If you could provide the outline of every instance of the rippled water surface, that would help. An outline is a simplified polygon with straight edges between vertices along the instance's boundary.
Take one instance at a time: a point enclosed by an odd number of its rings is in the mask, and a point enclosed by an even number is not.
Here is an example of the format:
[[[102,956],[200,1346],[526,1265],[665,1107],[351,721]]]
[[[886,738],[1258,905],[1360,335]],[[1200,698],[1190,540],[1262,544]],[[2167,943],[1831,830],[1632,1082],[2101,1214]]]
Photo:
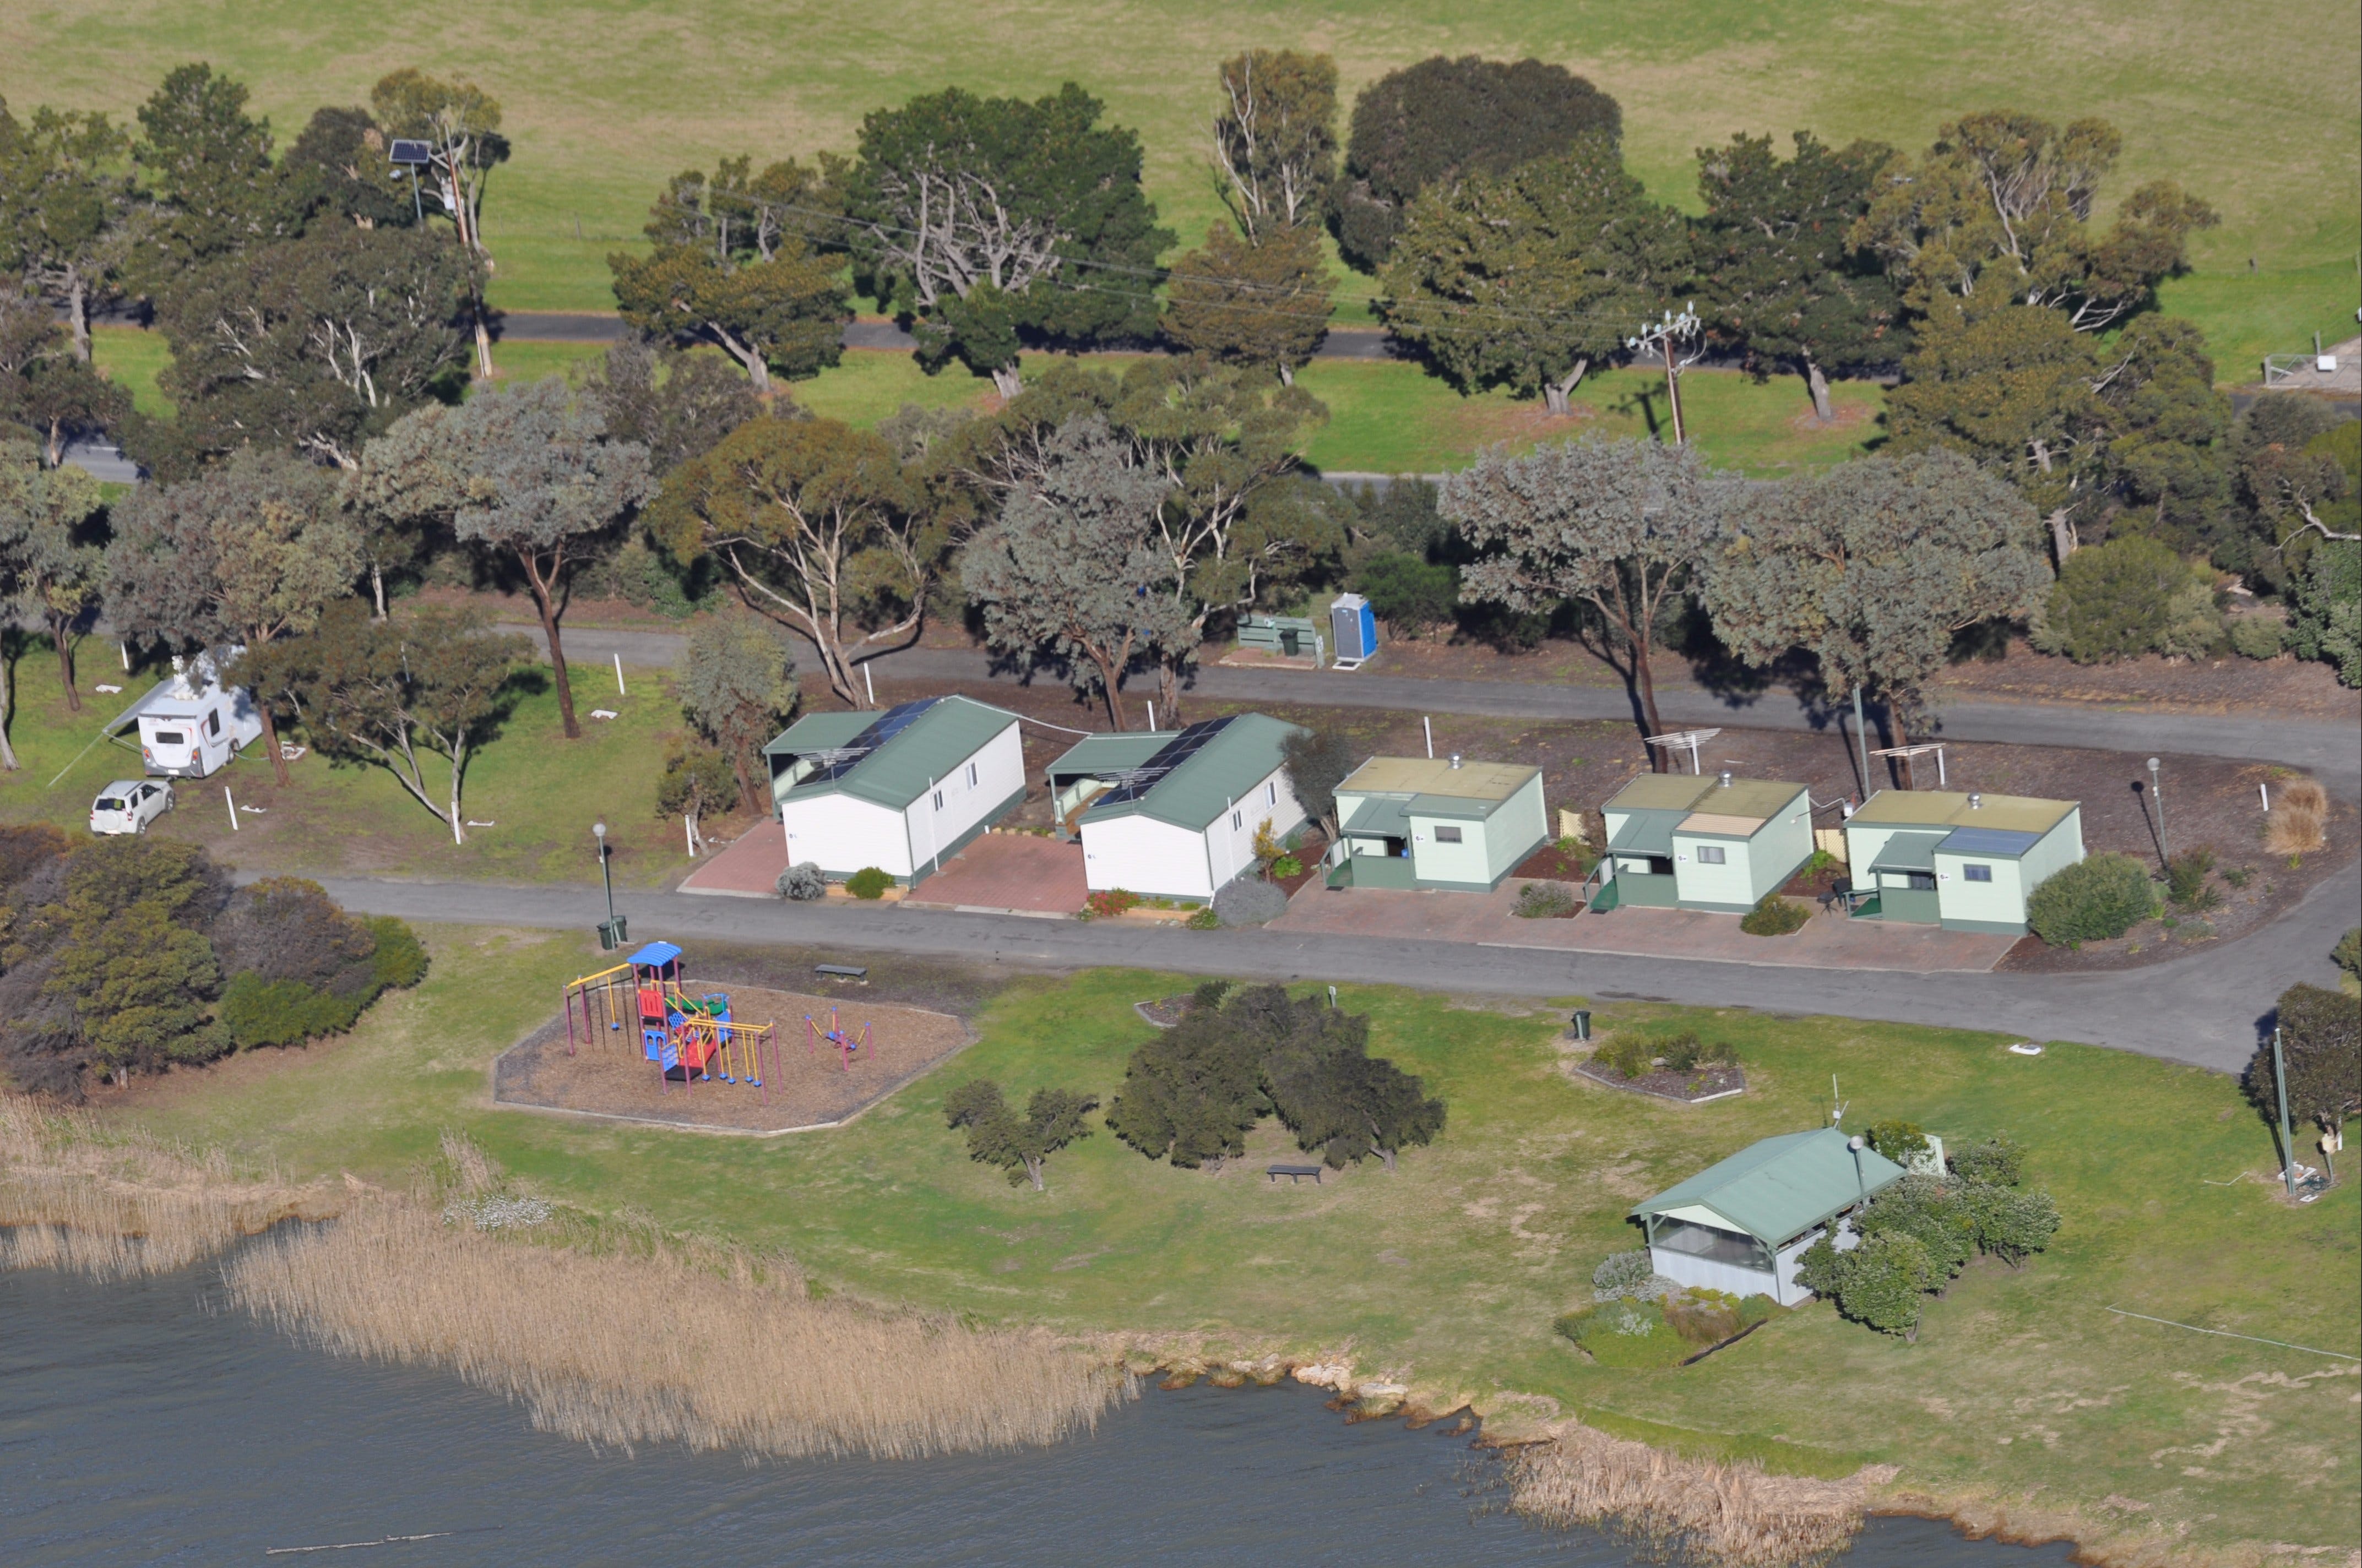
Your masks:
[[[106,1287],[37,1271],[0,1277],[0,1564],[331,1563],[346,1568],[546,1563],[716,1568],[743,1564],[1139,1564],[1160,1568],[1254,1564],[1626,1564],[1631,1553],[1606,1537],[1537,1531],[1499,1512],[1494,1466],[1464,1440],[1383,1422],[1346,1427],[1307,1389],[1151,1391],[1087,1434],[1045,1450],[900,1464],[848,1460],[758,1464],[668,1447],[602,1453],[532,1429],[523,1409],[438,1372],[331,1359],[220,1306],[212,1271]],[[1875,1519],[1845,1562],[1852,1568],[2042,1568],[2067,1562],[2065,1547],[2023,1550],[1965,1541],[1939,1523]],[[266,1558],[267,1551],[444,1531],[438,1540]]]

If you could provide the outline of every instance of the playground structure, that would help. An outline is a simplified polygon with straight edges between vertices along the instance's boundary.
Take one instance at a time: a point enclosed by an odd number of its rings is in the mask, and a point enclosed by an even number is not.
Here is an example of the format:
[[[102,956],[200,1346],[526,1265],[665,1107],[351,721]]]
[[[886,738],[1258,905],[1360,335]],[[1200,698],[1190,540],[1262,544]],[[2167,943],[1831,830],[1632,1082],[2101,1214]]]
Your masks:
[[[829,1010],[830,1025],[824,1031],[811,1014],[804,1016],[808,1030],[807,1055],[809,1059],[814,1046],[835,1049],[840,1055],[842,1070],[848,1072],[856,1052],[866,1061],[870,1054],[870,1024],[864,1022],[856,1037],[850,1029],[840,1025],[836,1009],[833,1007]]]
[[[583,1043],[634,1028],[645,1058],[658,1066],[660,1087],[668,1088],[676,1076],[688,1087],[700,1080],[752,1086],[768,1102],[767,1080],[776,1076],[778,1062],[775,1025],[734,1021],[728,992],[690,993],[684,985],[679,947],[661,941],[646,944],[620,965],[568,982],[564,995],[569,1057],[576,1053],[578,1008]]]

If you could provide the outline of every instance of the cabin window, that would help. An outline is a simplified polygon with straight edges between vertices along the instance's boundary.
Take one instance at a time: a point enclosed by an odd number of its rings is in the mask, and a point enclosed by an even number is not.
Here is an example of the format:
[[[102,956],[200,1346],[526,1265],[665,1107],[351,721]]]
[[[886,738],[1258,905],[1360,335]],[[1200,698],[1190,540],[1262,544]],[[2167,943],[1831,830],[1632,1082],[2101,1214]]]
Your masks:
[[[1434,830],[1435,841],[1440,844],[1458,844],[1462,842],[1462,829],[1456,826],[1439,826]]]
[[[936,790],[933,795],[933,803],[934,810],[941,811],[944,808],[944,797],[942,790]]]
[[[1767,1273],[1772,1272],[1772,1258],[1762,1244],[1750,1236],[1690,1222],[1658,1218],[1650,1240],[1651,1246],[1710,1262]]]
[[[1696,848],[1696,858],[1699,864],[1722,865],[1727,863],[1726,847],[1716,845],[1701,845]]]
[[[1269,781],[1265,784],[1267,805],[1276,806],[1276,781]]]
[[[1242,828],[1242,817],[1241,813],[1233,810],[1231,819],[1231,828],[1234,832]]]
[[[977,787],[979,776],[977,764],[972,762],[966,764],[966,783],[969,788]]]
[[[181,731],[158,730],[154,735],[155,743],[161,746],[182,746],[186,744],[186,738]]]
[[[217,737],[221,730],[219,710],[213,710],[207,716],[204,728],[206,735]]]
[[[1988,864],[1968,863],[1963,866],[1963,877],[1966,882],[1989,883],[1992,881],[1992,867]]]

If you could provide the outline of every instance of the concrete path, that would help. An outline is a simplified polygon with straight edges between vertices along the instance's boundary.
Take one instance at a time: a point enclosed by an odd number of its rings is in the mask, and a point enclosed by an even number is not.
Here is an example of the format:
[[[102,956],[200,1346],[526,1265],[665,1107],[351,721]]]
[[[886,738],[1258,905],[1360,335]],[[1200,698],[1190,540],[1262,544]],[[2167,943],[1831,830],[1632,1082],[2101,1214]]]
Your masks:
[[[585,313],[505,312],[498,316],[500,341],[597,344],[623,341],[633,333],[619,316]],[[1381,327],[1332,327],[1313,356],[1318,359],[1374,360],[1401,357],[1392,339]],[[915,338],[891,320],[857,319],[845,324],[841,341],[848,348],[909,352],[918,347]],[[1160,345],[1119,349],[1081,351],[1086,354],[1107,353],[1130,355],[1166,352]]]

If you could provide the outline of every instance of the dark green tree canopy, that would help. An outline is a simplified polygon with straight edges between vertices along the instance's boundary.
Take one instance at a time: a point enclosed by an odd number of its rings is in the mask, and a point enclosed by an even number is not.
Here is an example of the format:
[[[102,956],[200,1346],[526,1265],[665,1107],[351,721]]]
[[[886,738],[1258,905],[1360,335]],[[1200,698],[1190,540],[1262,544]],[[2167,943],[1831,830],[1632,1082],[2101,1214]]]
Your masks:
[[[653,246],[646,256],[617,252],[608,258],[624,320],[655,339],[686,337],[710,343],[740,362],[757,394],[768,392],[772,369],[790,377],[805,377],[837,362],[849,299],[837,279],[837,261],[820,255],[821,244],[840,244],[843,161],[824,157],[819,168],[810,170],[789,159],[754,173],[750,158],[723,159],[711,176],[693,170],[675,177],[655,204],[644,231]]]
[[[414,199],[406,178],[397,176],[388,159],[388,139],[366,108],[326,106],[316,110],[278,165],[282,204],[298,228],[326,221],[339,221],[366,228],[412,226],[423,212],[424,198]]]
[[[21,122],[0,101],[0,273],[20,278],[27,291],[66,309],[75,356],[86,363],[91,357],[90,311],[117,296],[133,242],[135,198],[129,163],[130,137],[101,114],[63,112],[41,105]]]
[[[1938,453],[1898,458],[1875,455],[1786,483],[1741,518],[1738,532],[1713,554],[1704,583],[1704,600],[1723,643],[1749,663],[1768,665],[1800,646],[1816,654],[1828,694],[1839,698],[1860,686],[1885,697],[1898,731],[1921,729],[1925,684],[1946,665],[1956,632],[1986,620],[2021,619],[2035,610],[2051,580],[2032,509],[2003,481],[1957,455]]]
[[[934,365],[956,356],[1014,397],[1021,332],[1076,344],[1150,337],[1155,327],[1155,259],[1173,241],[1141,187],[1141,145],[1131,130],[1098,126],[1102,104],[1074,83],[1037,101],[978,97],[957,88],[916,98],[900,108],[873,112],[863,123],[857,162],[846,182],[856,283],[892,313],[913,318],[924,358]]]
[[[1091,1134],[1084,1117],[1098,1104],[1094,1097],[1054,1088],[1036,1089],[1021,1113],[1009,1106],[998,1083],[978,1078],[954,1090],[946,1102],[946,1120],[951,1128],[966,1130],[971,1158],[1003,1169],[1011,1186],[1030,1183],[1036,1191],[1044,1190],[1043,1168],[1048,1156]]]
[[[1317,222],[1336,176],[1337,69],[1330,56],[1254,49],[1223,63],[1218,73],[1224,101],[1213,125],[1214,163],[1223,181],[1222,195],[1247,242],[1260,246],[1273,234]]]
[[[1329,726],[1295,729],[1283,743],[1283,761],[1292,789],[1299,801],[1320,820],[1333,843],[1339,832],[1335,791],[1361,762],[1361,753],[1345,734]]]
[[[53,468],[61,461],[66,444],[73,438],[120,426],[132,410],[128,391],[75,356],[68,333],[46,301],[0,281],[0,428],[12,427],[39,444],[43,464]]]
[[[2301,983],[2287,990],[2279,1000],[2274,1016],[2281,1030],[2290,1117],[2314,1121],[2325,1133],[2337,1131],[2344,1118],[2362,1113],[2362,1000],[2340,991]],[[2260,1043],[2244,1078],[2248,1095],[2268,1119],[2278,1119],[2278,1091],[2269,1037]]]
[[[583,379],[583,395],[602,415],[611,438],[646,446],[652,473],[660,479],[682,464],[705,454],[740,426],[762,415],[766,409],[745,378],[717,356],[654,345],[643,340],[629,340],[613,345]],[[780,417],[793,417],[794,406],[775,396],[771,411]]]
[[[1825,376],[1897,362],[1905,345],[1899,298],[1875,256],[1855,247],[1849,233],[1868,209],[1875,180],[1894,158],[1893,148],[1862,140],[1837,149],[1799,130],[1791,159],[1780,159],[1770,137],[1736,136],[1727,146],[1698,149],[1698,185],[1706,211],[1698,226],[1696,268],[1714,335],[1761,358],[1796,367],[1806,376],[1819,418],[1832,418]]]
[[[1415,196],[1470,174],[1499,174],[1529,161],[1562,152],[1586,132],[1619,140],[1622,116],[1615,100],[1563,68],[1531,59],[1505,63],[1466,55],[1456,60],[1438,56],[1390,73],[1365,89],[1354,104],[1344,174],[1335,187],[1330,217],[1344,258],[1354,267],[1374,273],[1385,263]]]
[[[180,276],[157,301],[157,324],[173,348],[173,360],[158,379],[179,411],[171,427],[149,426],[149,445],[135,454],[165,473],[186,473],[203,459],[250,444],[301,451],[349,468],[358,463],[361,444],[465,375],[469,263],[450,247],[414,229],[326,225],[304,236],[239,250]]]
[[[141,284],[151,291],[167,285],[179,274],[256,244],[285,236],[292,227],[281,202],[269,122],[248,115],[248,89],[201,62],[173,69],[137,114],[142,134],[133,154],[158,210],[139,247]]]
[[[1172,268],[1162,331],[1181,348],[1229,362],[1274,367],[1287,386],[1326,337],[1334,284],[1322,256],[1319,231],[1310,225],[1267,228],[1258,243],[1252,243],[1219,224],[1209,230],[1206,245],[1178,259]]]
[[[1541,394],[1553,413],[1567,413],[1569,396],[1595,359],[1616,351],[1638,324],[1679,302],[1693,269],[1689,225],[1680,214],[1649,202],[1639,181],[1625,170],[1617,144],[1605,134],[1590,132],[1565,149],[1495,174],[1473,170],[1429,190],[1411,203],[1381,279],[1380,311],[1390,330],[1465,389],[1500,383],[1521,395]]]

